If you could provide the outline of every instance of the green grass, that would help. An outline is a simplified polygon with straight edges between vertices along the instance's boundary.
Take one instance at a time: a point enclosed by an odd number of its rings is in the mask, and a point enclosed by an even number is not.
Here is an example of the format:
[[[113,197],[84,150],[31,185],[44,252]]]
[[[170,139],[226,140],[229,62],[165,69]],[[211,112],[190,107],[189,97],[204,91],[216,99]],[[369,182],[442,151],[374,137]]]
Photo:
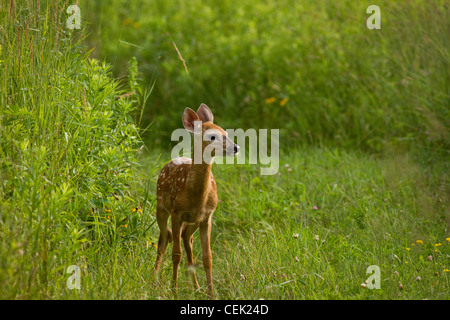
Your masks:
[[[214,215],[212,235],[213,273],[217,299],[448,299],[450,258],[448,202],[445,193],[445,182],[441,177],[445,168],[437,168],[432,172],[425,172],[406,155],[382,158],[373,158],[362,154],[322,149],[306,148],[283,155],[280,175],[260,177],[258,166],[244,165],[216,165],[213,169],[218,185],[220,204]],[[194,234],[194,257],[198,264],[197,274],[201,287],[198,293],[194,291],[184,258],[181,266],[178,293],[176,297],[171,290],[172,266],[169,247],[163,263],[160,284],[155,283],[153,272],[156,250],[148,241],[157,242],[158,228],[153,228],[147,234],[139,232],[134,238],[122,239],[111,245],[106,244],[95,254],[88,251],[81,278],[81,290],[69,290],[64,287],[68,275],[59,280],[60,291],[54,291],[52,298],[113,299],[207,299],[206,281],[201,261],[201,250],[198,233]],[[370,265],[379,265],[381,273],[381,290],[362,288],[361,284],[371,275],[365,272]],[[138,217],[138,223],[146,224],[153,220],[154,211],[148,210]],[[153,168],[155,156],[143,159],[142,176],[148,173],[148,167]],[[154,188],[157,172],[147,178]]]
[[[447,208],[445,165],[428,172],[405,154],[375,158],[355,152],[351,153],[335,150],[303,148],[280,156],[283,165],[278,176],[260,176],[258,166],[244,165],[216,165],[213,170],[218,184],[220,204],[214,215],[212,241],[215,286],[219,299],[448,299],[450,240],[448,236],[449,218]],[[194,294],[189,276],[181,277],[179,299],[205,298],[205,281],[201,265],[201,249],[198,239],[193,251],[199,264],[199,278],[203,287],[200,293]],[[163,271],[164,290],[152,287],[151,294],[155,297],[170,298],[171,259],[167,257]],[[369,276],[365,272],[370,265],[378,265],[381,271],[381,290],[360,287]],[[401,282],[403,290],[398,289]],[[152,249],[154,259],[156,251]]]
[[[449,184],[447,112],[448,86],[448,37],[441,37],[447,25],[440,1],[430,7],[420,0],[407,7],[387,7],[383,34],[362,37],[361,20],[352,15],[364,6],[350,1],[318,8],[312,1],[300,6],[304,13],[300,26],[293,23],[298,15],[286,5],[277,12],[269,1],[254,6],[229,2],[199,10],[200,3],[171,5],[154,1],[155,15],[133,17],[129,11],[138,12],[139,2],[112,1],[109,8],[80,2],[84,28],[88,28],[90,14],[107,15],[112,7],[120,13],[109,17],[113,26],[117,19],[131,19],[110,29],[100,29],[101,45],[112,66],[103,60],[90,59],[83,37],[87,30],[69,30],[64,27],[68,15],[60,2],[52,0],[2,3],[0,20],[0,299],[206,299],[207,295],[198,234],[193,247],[201,290],[194,291],[183,259],[177,297],[171,290],[172,267],[169,250],[164,260],[159,284],[152,273],[157,250],[148,242],[156,242],[159,232],[155,222],[155,184],[160,169],[169,159],[170,142],[162,137],[181,125],[181,112],[185,107],[207,102],[217,114],[217,123],[226,128],[268,127],[281,128],[280,174],[261,177],[258,165],[215,165],[213,169],[218,186],[220,202],[213,219],[212,242],[214,283],[218,299],[449,299],[450,247]],[[136,50],[136,61],[113,36],[122,34],[128,43],[141,38],[146,49],[157,43],[155,51]],[[381,290],[360,287],[370,265],[380,266]],[[81,289],[69,289],[67,268],[74,264],[81,269]],[[187,61],[190,76],[185,73],[171,43],[164,43],[168,30]],[[146,136],[154,142],[142,143],[141,119],[154,121]],[[305,68],[296,73],[290,65],[305,60]],[[418,39],[429,40],[411,51],[407,48]],[[142,89],[153,84],[155,65],[158,69],[154,91]],[[162,61],[152,65],[151,61],[162,53]],[[278,104],[283,97],[290,98],[285,107]],[[223,19],[217,17],[217,9],[227,13]],[[420,20],[422,26],[410,29],[410,25]],[[366,73],[378,66],[379,73]],[[276,104],[264,101],[274,96]],[[387,19],[398,12],[398,19]]]

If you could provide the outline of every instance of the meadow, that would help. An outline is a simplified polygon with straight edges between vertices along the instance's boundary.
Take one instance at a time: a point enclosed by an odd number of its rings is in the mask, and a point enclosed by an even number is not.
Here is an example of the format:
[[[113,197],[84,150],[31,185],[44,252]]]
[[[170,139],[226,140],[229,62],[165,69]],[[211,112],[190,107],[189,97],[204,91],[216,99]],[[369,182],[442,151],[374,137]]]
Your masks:
[[[170,160],[172,130],[182,127],[181,115],[185,107],[196,108],[203,102],[212,108],[217,123],[224,128],[280,129],[280,166],[277,175],[260,176],[261,164],[214,164],[220,202],[214,215],[212,231],[213,273],[216,299],[409,299],[448,300],[450,267],[449,166],[449,7],[446,1],[379,2],[382,20],[380,31],[366,28],[367,1],[178,1],[79,1],[81,29],[67,28],[69,1],[1,1],[0,35],[0,299],[208,299],[198,232],[194,236],[194,252],[200,289],[195,292],[184,257],[176,296],[171,289],[172,265],[169,253],[164,258],[160,281],[156,281],[153,271],[159,230],[155,222],[156,182],[161,167]],[[377,266],[380,272],[380,289],[370,289],[368,267]],[[79,288],[71,287],[69,266],[80,269]]]

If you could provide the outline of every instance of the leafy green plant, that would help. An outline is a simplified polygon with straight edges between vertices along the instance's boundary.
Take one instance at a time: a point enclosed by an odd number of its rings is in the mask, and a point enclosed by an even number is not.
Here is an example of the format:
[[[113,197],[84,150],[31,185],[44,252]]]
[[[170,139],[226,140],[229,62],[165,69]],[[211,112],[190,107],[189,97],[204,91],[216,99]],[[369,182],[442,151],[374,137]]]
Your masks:
[[[83,263],[93,255],[146,229],[153,223],[150,216],[142,217],[142,212],[150,209],[152,199],[140,189],[146,182],[137,173],[139,149],[143,146],[133,116],[140,104],[140,97],[129,96],[130,90],[138,90],[138,78],[125,86],[111,76],[110,65],[91,58],[80,44],[83,35],[78,31],[65,29],[65,8],[58,7],[57,1],[39,5],[38,1],[9,6],[9,11],[2,12],[2,36],[0,61],[2,65],[0,123],[0,242],[2,298],[19,298],[51,297],[57,288],[65,285],[65,267]],[[136,64],[129,77],[135,77],[138,71]]]

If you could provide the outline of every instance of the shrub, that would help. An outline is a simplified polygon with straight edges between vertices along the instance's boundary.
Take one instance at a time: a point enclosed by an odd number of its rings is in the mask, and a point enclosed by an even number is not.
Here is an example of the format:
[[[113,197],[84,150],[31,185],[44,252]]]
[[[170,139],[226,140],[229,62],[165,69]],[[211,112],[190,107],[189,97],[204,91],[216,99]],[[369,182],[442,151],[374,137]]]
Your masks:
[[[82,265],[100,250],[133,235],[139,226],[142,209],[148,202],[136,192],[140,182],[137,173],[137,151],[142,145],[139,132],[132,116],[139,104],[139,99],[130,93],[130,89],[112,77],[110,67],[106,63],[91,59],[80,44],[81,31],[65,29],[65,8],[59,8],[57,0],[38,7],[39,2],[13,3],[2,15],[0,64],[3,70],[0,82],[0,215],[0,297],[7,298],[51,297],[57,289],[65,289],[66,269],[69,264]],[[136,79],[137,69],[133,68],[129,77]],[[135,79],[133,90],[139,85]]]

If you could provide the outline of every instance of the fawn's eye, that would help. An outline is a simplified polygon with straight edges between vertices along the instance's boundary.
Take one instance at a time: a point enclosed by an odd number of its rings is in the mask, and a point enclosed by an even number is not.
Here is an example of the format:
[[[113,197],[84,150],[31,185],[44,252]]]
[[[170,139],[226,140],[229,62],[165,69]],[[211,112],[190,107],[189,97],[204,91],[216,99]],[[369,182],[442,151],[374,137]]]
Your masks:
[[[211,141],[215,140],[216,138],[213,134],[211,137]]]

